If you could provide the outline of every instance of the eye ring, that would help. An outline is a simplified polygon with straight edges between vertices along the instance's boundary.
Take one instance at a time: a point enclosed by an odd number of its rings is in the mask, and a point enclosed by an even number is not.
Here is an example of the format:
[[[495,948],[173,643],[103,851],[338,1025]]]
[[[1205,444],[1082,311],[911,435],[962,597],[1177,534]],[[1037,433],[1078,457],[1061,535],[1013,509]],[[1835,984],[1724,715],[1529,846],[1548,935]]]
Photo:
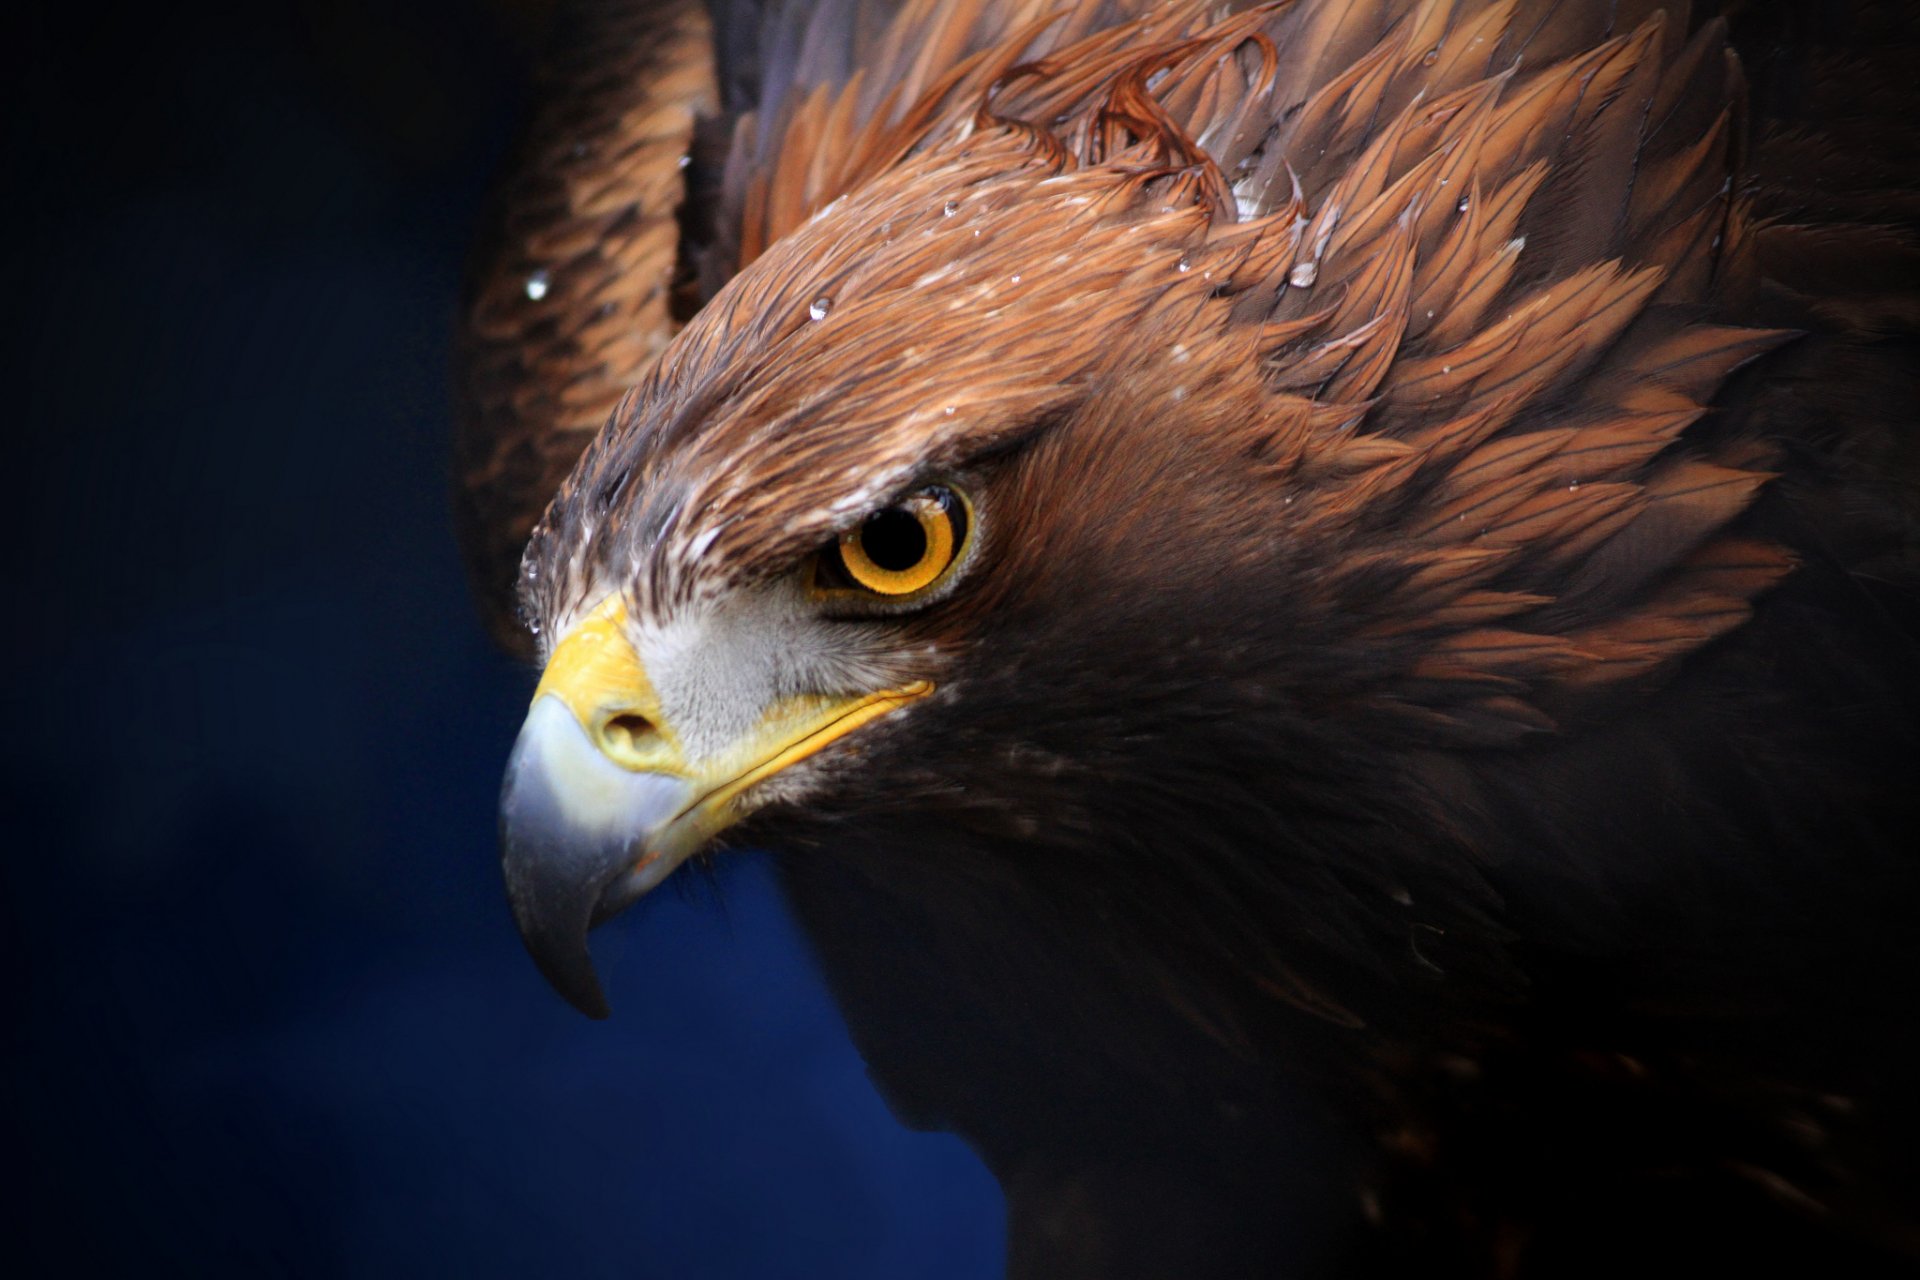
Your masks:
[[[963,557],[972,523],[970,506],[962,495],[947,486],[929,486],[874,512],[855,527],[846,531],[815,557],[810,581],[816,595],[850,596],[900,605],[922,598],[943,582]]]

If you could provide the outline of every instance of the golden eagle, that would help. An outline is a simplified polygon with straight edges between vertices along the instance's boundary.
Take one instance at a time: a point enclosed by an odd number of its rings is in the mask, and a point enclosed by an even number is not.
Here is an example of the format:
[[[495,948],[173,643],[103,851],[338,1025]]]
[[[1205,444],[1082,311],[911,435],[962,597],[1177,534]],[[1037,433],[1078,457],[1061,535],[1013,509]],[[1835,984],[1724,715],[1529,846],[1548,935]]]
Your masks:
[[[556,19],[541,105],[489,219],[461,335],[460,513],[480,594],[507,643],[534,646],[544,669],[502,791],[503,868],[526,945],[563,996],[603,1015],[586,934],[686,862],[732,844],[771,848],[861,1047],[902,1115],[966,1135],[1009,1191],[1012,1272],[1029,1276],[1612,1275],[1790,1266],[1826,1274],[1903,1274],[1920,1263],[1920,858],[1916,857],[1920,395],[1914,16],[1903,3],[1694,4],[1678,0],[661,0],[594,0]]]

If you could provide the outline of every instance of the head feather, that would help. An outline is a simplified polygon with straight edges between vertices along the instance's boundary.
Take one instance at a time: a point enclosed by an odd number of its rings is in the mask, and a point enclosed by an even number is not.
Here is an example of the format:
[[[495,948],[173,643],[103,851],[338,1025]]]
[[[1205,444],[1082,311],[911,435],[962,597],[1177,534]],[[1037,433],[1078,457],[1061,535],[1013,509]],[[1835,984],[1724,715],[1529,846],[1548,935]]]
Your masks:
[[[806,95],[778,127],[802,145],[758,176],[745,201],[745,269],[709,303],[622,407],[557,502],[531,553],[593,533],[585,559],[662,606],[780,569],[907,487],[1048,430],[1112,434],[1111,466],[1145,466],[1139,442],[1153,432],[1234,454],[1265,480],[1290,542],[1321,558],[1294,607],[1374,655],[1365,698],[1430,734],[1454,729],[1480,742],[1543,729],[1588,691],[1662,668],[1736,625],[1789,560],[1736,530],[1767,476],[1765,457],[1702,422],[1721,380],[1786,335],[1705,324],[1720,279],[1745,262],[1744,224],[1731,189],[1735,81],[1713,26],[1682,48],[1662,10],[1624,31],[1581,9],[1523,23],[1519,4],[1428,1],[1392,19],[1381,5],[1259,6],[1214,22],[1203,4],[1179,3],[1066,42],[1077,24],[1004,9],[996,44],[976,29],[906,80],[925,89],[856,111],[860,81]]]

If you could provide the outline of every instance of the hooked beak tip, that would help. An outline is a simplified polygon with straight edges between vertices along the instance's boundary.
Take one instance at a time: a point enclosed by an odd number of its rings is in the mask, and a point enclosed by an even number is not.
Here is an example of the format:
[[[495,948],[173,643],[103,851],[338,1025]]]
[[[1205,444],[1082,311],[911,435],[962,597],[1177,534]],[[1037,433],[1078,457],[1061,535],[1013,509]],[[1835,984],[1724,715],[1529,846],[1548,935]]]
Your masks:
[[[501,864],[510,904],[523,941],[540,972],[560,995],[589,1018],[604,1019],[610,1011],[587,945],[588,931],[632,903],[669,870],[655,854],[636,860],[635,852],[683,802],[689,788],[682,778],[622,770],[594,748],[570,711],[555,698],[537,698],[507,768],[501,799]]]
[[[557,886],[526,874],[528,864],[511,857],[512,840],[504,840],[503,866],[509,901],[524,947],[549,985],[571,1005],[590,1018],[603,1019],[611,1013],[594,966],[587,940],[593,921],[590,901],[582,902],[572,893],[555,893]]]

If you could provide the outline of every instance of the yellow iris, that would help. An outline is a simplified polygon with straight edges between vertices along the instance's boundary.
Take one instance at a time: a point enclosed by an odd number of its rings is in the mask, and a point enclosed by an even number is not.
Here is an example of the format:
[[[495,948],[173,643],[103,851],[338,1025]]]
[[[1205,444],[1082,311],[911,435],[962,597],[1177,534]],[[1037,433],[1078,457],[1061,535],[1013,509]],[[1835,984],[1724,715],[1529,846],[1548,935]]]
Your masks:
[[[840,567],[852,583],[876,595],[895,599],[923,591],[938,581],[959,556],[966,528],[966,511],[961,499],[949,489],[933,488],[913,495],[868,517],[861,525],[841,535],[836,548]]]

